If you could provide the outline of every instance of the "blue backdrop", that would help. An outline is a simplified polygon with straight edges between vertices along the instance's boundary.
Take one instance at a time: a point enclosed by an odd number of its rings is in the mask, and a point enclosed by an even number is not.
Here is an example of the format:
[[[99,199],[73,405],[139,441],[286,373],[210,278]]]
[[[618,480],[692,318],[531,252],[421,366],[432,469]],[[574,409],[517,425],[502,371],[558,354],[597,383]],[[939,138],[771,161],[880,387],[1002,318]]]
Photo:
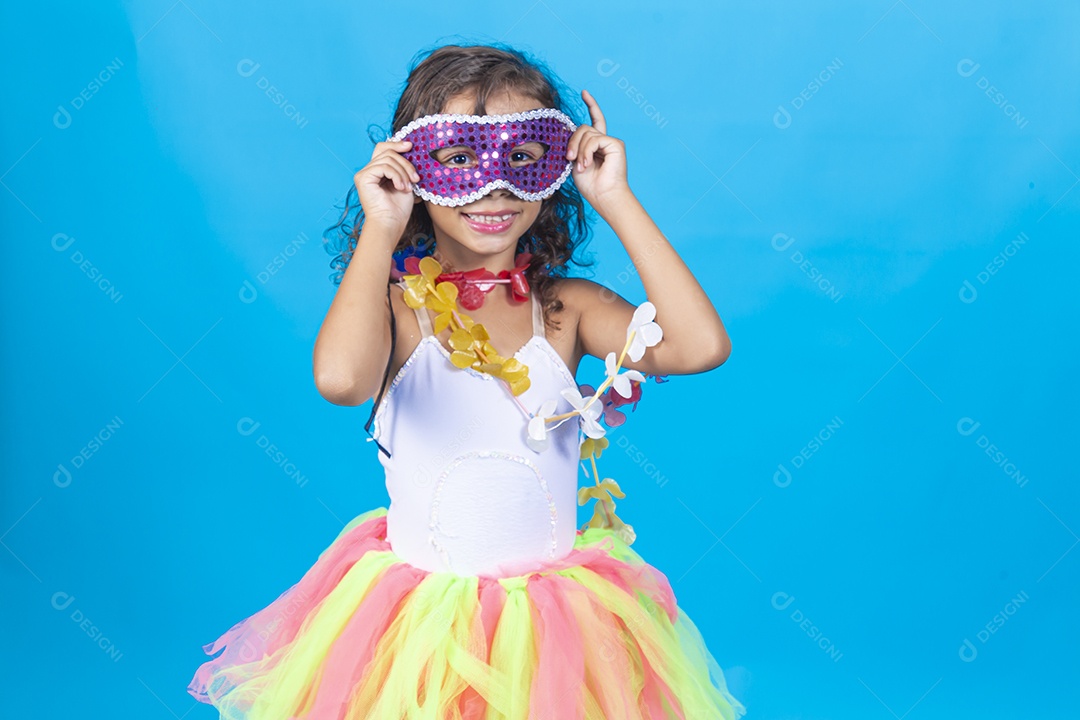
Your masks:
[[[618,512],[639,532],[635,549],[666,574],[754,719],[1076,718],[1080,517],[1076,479],[1076,294],[1080,148],[1075,111],[1080,89],[1079,11],[1075,4],[874,2],[699,4],[474,3],[456,15],[414,4],[146,1],[5,5],[0,29],[11,104],[0,117],[5,319],[3,370],[6,471],[0,513],[6,717],[214,718],[184,691],[207,643],[295,583],[349,519],[387,501],[374,447],[361,430],[369,408],[334,407],[316,393],[311,368],[313,342],[335,290],[320,235],[371,153],[368,125],[386,126],[412,56],[438,43],[504,41],[543,58],[576,91],[591,90],[627,149],[631,187],[707,289],[732,335],[733,354],[721,369],[652,387],[601,462],[629,493]],[[638,304],[644,292],[615,235],[597,221],[593,277]],[[578,380],[594,381],[602,370],[584,363]]]

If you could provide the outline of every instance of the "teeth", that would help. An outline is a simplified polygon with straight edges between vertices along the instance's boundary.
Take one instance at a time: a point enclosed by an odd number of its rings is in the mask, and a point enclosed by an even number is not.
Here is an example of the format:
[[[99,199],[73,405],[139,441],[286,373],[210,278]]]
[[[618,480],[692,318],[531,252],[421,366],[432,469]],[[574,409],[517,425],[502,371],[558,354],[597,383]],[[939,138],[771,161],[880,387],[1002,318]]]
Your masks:
[[[466,214],[467,217],[476,222],[487,224],[495,224],[503,222],[513,217],[513,214],[510,214],[498,216],[476,215]]]

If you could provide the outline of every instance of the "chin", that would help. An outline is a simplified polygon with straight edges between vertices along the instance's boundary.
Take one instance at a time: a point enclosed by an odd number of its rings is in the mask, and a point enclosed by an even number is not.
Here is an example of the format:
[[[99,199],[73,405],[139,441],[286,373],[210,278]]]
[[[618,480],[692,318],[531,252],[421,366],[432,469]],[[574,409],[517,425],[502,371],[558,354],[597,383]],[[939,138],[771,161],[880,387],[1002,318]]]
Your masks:
[[[462,247],[478,255],[495,256],[505,253],[509,249],[516,249],[520,235],[504,235],[497,238],[476,238],[466,232],[458,235],[454,238]]]

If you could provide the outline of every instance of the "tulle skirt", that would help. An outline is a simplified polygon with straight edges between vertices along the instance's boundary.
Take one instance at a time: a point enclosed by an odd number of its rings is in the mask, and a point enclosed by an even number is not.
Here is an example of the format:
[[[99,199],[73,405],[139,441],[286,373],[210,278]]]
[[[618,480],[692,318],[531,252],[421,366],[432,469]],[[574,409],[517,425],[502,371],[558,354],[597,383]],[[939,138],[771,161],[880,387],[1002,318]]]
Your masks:
[[[690,618],[678,607],[668,580],[608,529],[579,530],[570,555],[521,575],[505,577],[469,576],[418,569],[395,555],[385,537],[386,507],[366,511],[349,523],[300,581],[267,606],[202,648],[213,658],[200,665],[187,690],[200,701],[214,705],[228,720],[489,720],[736,719],[746,711],[728,691],[723,674]]]

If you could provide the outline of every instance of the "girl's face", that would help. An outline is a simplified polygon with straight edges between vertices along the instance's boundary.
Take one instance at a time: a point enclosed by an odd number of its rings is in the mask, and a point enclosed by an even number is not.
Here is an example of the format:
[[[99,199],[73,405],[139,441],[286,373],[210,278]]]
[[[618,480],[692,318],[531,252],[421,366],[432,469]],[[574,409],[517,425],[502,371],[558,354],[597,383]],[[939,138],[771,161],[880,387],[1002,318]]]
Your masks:
[[[538,216],[543,201],[526,202],[504,188],[497,188],[475,202],[457,207],[448,207],[425,201],[434,227],[437,251],[452,264],[471,265],[476,262],[483,264],[488,256],[500,256],[496,262],[511,267],[518,239],[527,232]],[[540,101],[510,91],[489,98],[484,109],[487,114],[509,114],[544,107]],[[463,146],[442,148],[434,157],[446,166],[469,167],[476,165],[477,159],[471,149]],[[530,143],[514,149],[510,162],[516,168],[536,162],[544,150],[540,143]],[[474,111],[474,96],[470,93],[452,97],[440,112],[469,115]],[[510,216],[487,224],[469,215]]]

